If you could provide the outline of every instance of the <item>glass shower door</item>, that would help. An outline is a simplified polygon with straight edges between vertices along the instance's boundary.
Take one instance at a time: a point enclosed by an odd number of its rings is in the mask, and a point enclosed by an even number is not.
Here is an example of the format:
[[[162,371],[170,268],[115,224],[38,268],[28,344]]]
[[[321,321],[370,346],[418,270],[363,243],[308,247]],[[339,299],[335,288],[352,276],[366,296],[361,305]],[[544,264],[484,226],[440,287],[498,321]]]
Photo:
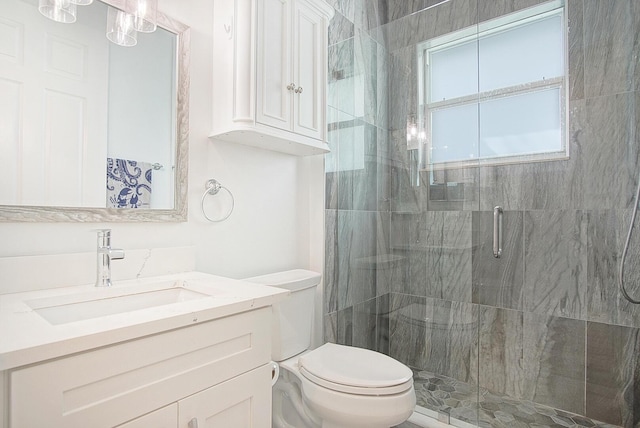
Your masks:
[[[628,346],[637,350],[638,309],[623,302],[616,290],[617,267],[636,178],[631,171],[637,169],[636,108],[637,93],[633,92],[637,50],[632,37],[638,33],[638,8],[634,1],[618,0],[610,1],[530,1],[527,8],[510,8],[507,1],[487,2],[479,17],[480,39],[480,81],[503,83],[488,90],[486,102],[481,100],[479,114],[480,163],[478,212],[474,212],[473,295],[479,311],[479,421],[496,426],[599,426],[599,422],[631,427],[639,421],[636,396],[631,393],[637,359]],[[500,258],[493,257],[494,237],[503,244]],[[494,223],[494,207],[503,209]],[[632,277],[636,268],[629,265]]]
[[[387,44],[389,59],[389,151],[388,161],[390,205],[386,246],[380,250],[395,257],[394,269],[378,273],[379,283],[386,282],[389,288],[389,354],[413,368],[418,412],[459,425],[477,423],[478,380],[478,306],[473,304],[472,275],[473,213],[479,210],[477,117],[478,113],[477,2],[465,0],[427,1],[419,10],[395,19],[401,13],[396,9],[411,2],[387,2],[390,21],[383,29]]]

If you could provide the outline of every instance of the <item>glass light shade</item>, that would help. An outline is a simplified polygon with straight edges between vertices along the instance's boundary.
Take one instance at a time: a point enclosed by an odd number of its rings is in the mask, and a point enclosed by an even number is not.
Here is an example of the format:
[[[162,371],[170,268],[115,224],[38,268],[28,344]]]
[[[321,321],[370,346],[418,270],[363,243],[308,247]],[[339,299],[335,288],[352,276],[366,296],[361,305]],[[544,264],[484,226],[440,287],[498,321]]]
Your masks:
[[[92,4],[93,2],[93,0],[70,0],[70,2],[74,4],[83,6]]]
[[[134,16],[121,10],[110,7],[109,6],[107,16],[107,24],[106,37],[112,42],[118,45],[128,47],[137,45],[137,33],[134,24]]]
[[[147,33],[154,32],[157,27],[157,4],[158,0],[127,0],[125,9],[135,17],[134,23],[137,31]]]
[[[76,5],[69,0],[39,0],[39,12],[46,17],[57,22],[66,23],[72,23],[76,21]]]

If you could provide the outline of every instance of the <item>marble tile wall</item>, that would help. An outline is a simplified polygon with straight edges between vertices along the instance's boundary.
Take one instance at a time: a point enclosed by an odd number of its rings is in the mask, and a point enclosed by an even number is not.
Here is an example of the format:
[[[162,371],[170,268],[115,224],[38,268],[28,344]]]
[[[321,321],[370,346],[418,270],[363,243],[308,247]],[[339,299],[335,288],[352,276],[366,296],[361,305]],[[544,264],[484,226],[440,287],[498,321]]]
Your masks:
[[[368,0],[328,0],[336,12],[329,29],[328,139],[332,152],[326,159],[326,221],[324,316],[325,340],[377,350],[389,353],[389,282],[394,277],[388,275],[399,261],[385,256],[384,236],[388,236],[390,193],[387,177],[389,169],[387,142],[387,95],[388,57],[386,48],[377,34],[377,29],[386,19],[381,12],[384,2]]]
[[[433,177],[415,171],[415,160],[405,146],[406,115],[415,114],[417,90],[415,43],[537,4],[544,0],[452,0],[441,3],[434,0],[330,0],[338,12],[331,26],[329,76],[338,84],[330,87],[328,116],[334,169],[327,172],[327,231],[325,284],[325,340],[383,351],[416,369],[452,378],[516,400],[537,403],[623,427],[640,427],[640,307],[624,301],[617,287],[618,270],[640,168],[640,67],[636,65],[640,50],[636,35],[640,30],[640,3],[635,0],[566,0],[568,20],[568,160],[470,168]],[[640,299],[640,230],[635,230],[624,270],[629,292]],[[504,255],[498,260],[492,256],[493,206],[504,206]],[[356,169],[345,166],[359,152],[363,160]]]

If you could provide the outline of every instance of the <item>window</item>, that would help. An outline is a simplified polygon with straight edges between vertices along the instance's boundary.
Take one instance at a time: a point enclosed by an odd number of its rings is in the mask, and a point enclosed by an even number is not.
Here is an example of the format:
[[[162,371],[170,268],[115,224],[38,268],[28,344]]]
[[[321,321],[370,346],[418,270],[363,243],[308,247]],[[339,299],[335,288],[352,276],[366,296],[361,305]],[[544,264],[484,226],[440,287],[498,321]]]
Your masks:
[[[480,24],[478,28],[474,27],[430,40],[418,46],[420,69],[420,107],[422,130],[415,134],[424,138],[426,169],[437,169],[470,165],[521,162],[566,158],[568,154],[565,132],[566,116],[566,61],[564,11],[561,2],[556,1]],[[412,144],[410,131],[407,137],[410,149]]]

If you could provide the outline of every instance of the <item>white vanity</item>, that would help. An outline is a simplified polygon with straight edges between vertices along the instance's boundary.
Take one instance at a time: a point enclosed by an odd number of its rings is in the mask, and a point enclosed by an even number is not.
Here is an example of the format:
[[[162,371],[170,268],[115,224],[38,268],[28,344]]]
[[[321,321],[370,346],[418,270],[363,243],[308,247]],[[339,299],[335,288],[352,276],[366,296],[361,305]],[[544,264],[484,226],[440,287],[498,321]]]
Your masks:
[[[192,272],[121,282],[110,288],[97,288],[91,285],[0,295],[0,370],[1,428],[145,427],[164,428],[195,428],[199,425],[250,427],[271,427],[271,398],[270,337],[271,305],[285,296],[287,291],[201,273]]]

